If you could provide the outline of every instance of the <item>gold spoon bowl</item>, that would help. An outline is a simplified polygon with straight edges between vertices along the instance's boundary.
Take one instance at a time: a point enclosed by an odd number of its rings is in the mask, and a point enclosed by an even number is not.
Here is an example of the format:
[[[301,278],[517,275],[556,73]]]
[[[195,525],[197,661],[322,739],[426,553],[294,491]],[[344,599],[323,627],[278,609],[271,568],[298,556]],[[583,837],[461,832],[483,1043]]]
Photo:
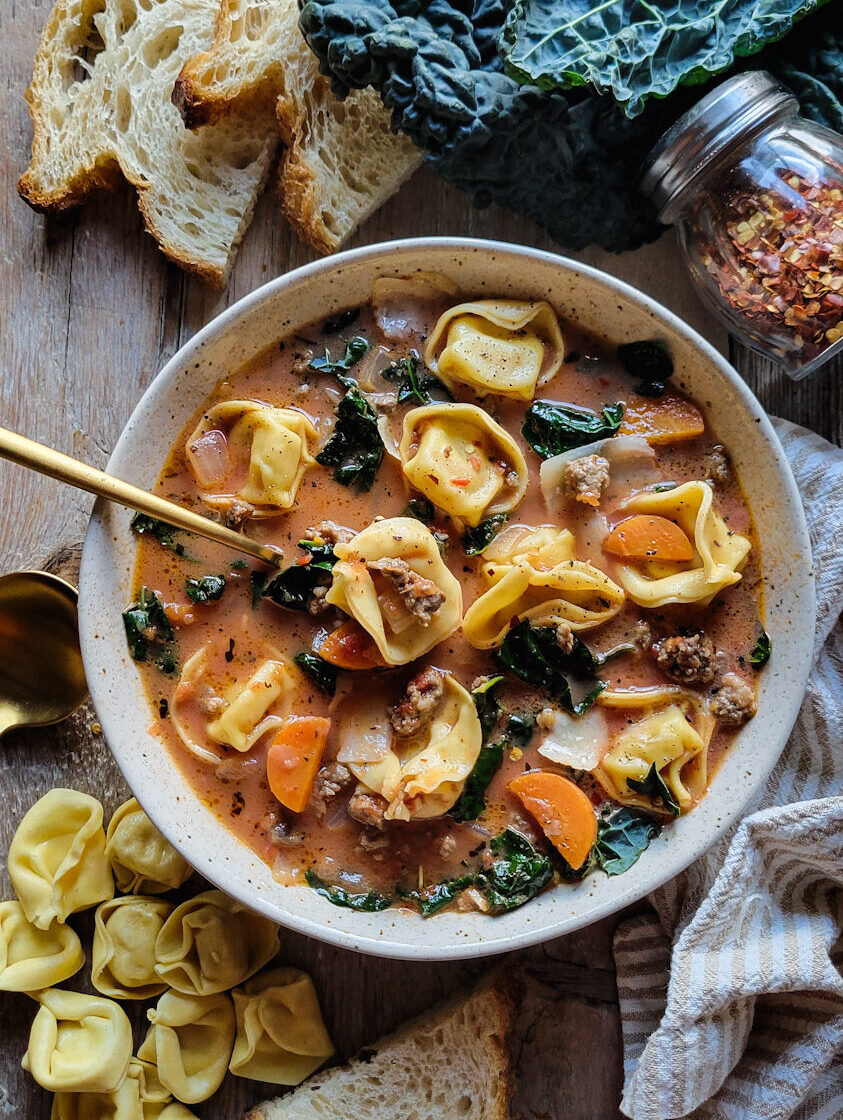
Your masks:
[[[77,591],[73,586],[57,576],[42,571],[23,571],[0,576],[0,737],[15,727],[48,725],[61,721],[82,704],[88,694],[79,644],[77,613]]]

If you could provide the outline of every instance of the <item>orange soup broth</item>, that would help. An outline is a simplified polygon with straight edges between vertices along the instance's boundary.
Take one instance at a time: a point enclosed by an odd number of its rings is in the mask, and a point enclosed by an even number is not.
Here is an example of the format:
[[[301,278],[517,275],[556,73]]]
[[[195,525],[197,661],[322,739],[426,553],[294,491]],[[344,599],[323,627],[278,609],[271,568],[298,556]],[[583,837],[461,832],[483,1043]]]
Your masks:
[[[539,735],[522,751],[509,749],[487,792],[487,810],[480,821],[458,825],[451,818],[390,824],[393,841],[384,851],[366,852],[357,846],[360,823],[330,809],[321,821],[310,806],[296,821],[305,838],[301,844],[279,846],[271,839],[271,827],[281,819],[280,807],[267,786],[265,767],[271,732],[245,755],[220,747],[225,760],[220,767],[202,763],[185,749],[169,717],[176,681],[147,664],[139,665],[154,713],[151,729],[171,753],[189,785],[234,834],[271,865],[280,882],[298,882],[311,865],[326,879],[388,891],[457,874],[488,837],[510,823],[535,840],[537,827],[505,785],[521,771],[537,768],[569,773],[538,755]],[[250,569],[233,569],[234,554],[201,538],[183,538],[191,559],[177,557],[147,536],[139,538],[135,582],[157,592],[174,621],[180,666],[208,642],[207,672],[216,689],[245,681],[268,654],[290,660],[335,626],[342,616],[333,611],[317,616],[285,610],[265,600],[252,607]],[[339,392],[334,377],[312,372],[294,372],[292,364],[329,346],[332,354],[341,354],[348,335],[377,336],[367,310],[350,331],[324,339],[317,324],[275,345],[223,380],[186,426],[161,475],[156,491],[184,506],[207,512],[183,450],[205,409],[222,400],[245,399],[301,409],[311,417],[323,443],[332,426]],[[750,536],[754,545],[740,582],[720,593],[708,607],[642,611],[629,602],[615,619],[583,636],[594,650],[605,650],[634,635],[643,615],[665,633],[699,624],[726,653],[729,668],[751,681],[753,671],[740,659],[755,642],[761,607],[758,545],[738,482],[733,479],[714,500],[729,529]],[[278,516],[245,524],[249,536],[281,546],[290,564],[301,556],[296,543],[324,518],[359,531],[376,517],[402,514],[411,495],[396,459],[385,453],[372,490],[365,494],[334,482],[330,468],[314,466],[304,476],[294,508]],[[456,399],[479,404],[515,437],[531,470],[529,489],[509,524],[566,526],[575,533],[577,559],[589,561],[616,580],[615,562],[600,550],[597,518],[570,508],[550,517],[539,486],[540,459],[525,442],[520,431],[527,403],[473,395],[457,386]],[[598,410],[610,402],[641,402],[607,346],[563,324],[569,354],[561,370],[536,397]],[[498,672],[492,652],[473,649],[459,631],[422,660],[454,675],[468,689],[477,676]],[[657,448],[657,466],[664,479],[678,484],[702,477],[702,457],[718,440],[707,427],[703,437]],[[634,688],[667,683],[650,657],[622,654],[600,672],[611,688]],[[451,535],[445,558],[463,586],[464,612],[482,590],[479,571],[484,558],[464,556],[454,527],[442,516],[434,527]],[[369,674],[341,673],[338,692],[359,687],[382,690],[385,706],[395,701],[419,665]],[[332,715],[331,699],[298,671],[291,715]],[[225,575],[228,584],[220,602],[194,606],[185,594],[185,579],[210,574]],[[498,694],[507,710],[537,712],[550,702],[511,677]],[[709,749],[709,772],[713,771],[735,733],[718,726]],[[610,525],[622,517],[616,508],[624,495],[611,490],[601,504]],[[612,732],[631,720],[628,712],[605,708]],[[587,775],[583,785],[597,806],[607,798]],[[440,855],[441,840],[450,834],[457,843],[446,859]],[[390,422],[397,441],[405,407],[399,407]],[[336,752],[336,719],[325,757],[328,761]],[[398,345],[378,368],[411,349]]]

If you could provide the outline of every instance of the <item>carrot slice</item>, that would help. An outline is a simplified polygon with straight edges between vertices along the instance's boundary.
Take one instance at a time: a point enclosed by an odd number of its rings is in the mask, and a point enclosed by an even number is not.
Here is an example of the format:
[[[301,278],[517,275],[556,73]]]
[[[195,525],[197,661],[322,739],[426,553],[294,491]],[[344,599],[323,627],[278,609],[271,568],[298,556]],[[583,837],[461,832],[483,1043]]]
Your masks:
[[[323,659],[342,669],[358,670],[384,667],[384,661],[372,637],[355,620],[349,620],[331,633],[316,651]]]
[[[603,540],[603,550],[612,555],[627,559],[673,561],[682,562],[692,560],[694,554],[691,542],[679,526],[666,518],[656,515],[638,514],[621,521]]]
[[[579,869],[585,862],[597,838],[597,818],[589,797],[573,782],[559,774],[543,771],[529,771],[508,782],[508,789],[518,797],[524,807],[537,821],[547,837],[574,870]]]
[[[653,446],[693,439],[703,434],[705,425],[702,413],[691,401],[676,395],[667,393],[660,398],[636,400],[626,405],[619,434],[643,436]]]
[[[281,728],[270,746],[267,757],[267,780],[272,793],[282,805],[295,812],[302,812],[307,805],[326,746],[331,724],[330,718],[316,717],[302,717],[292,719]]]

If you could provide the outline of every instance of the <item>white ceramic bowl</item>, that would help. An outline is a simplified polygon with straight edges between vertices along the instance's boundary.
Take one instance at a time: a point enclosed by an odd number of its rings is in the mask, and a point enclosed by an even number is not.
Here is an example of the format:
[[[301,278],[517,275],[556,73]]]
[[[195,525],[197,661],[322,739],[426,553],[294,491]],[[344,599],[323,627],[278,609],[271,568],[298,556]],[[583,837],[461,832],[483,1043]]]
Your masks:
[[[79,610],[82,649],[92,698],[110,747],[131,789],[159,829],[205,877],[229,894],[292,929],[352,949],[402,958],[439,959],[491,954],[557,936],[605,916],[650,892],[687,867],[751,804],[778,757],[796,717],[807,680],[814,627],[814,600],[809,539],[794,480],[765,412],[728,363],[697,334],[656,303],[608,275],[559,256],[505,244],[466,239],[434,238],[393,242],[355,250],[303,267],[264,285],[212,321],[168,362],[141,399],[115,448],[108,470],[141,486],[152,488],[170,448],[190,416],[222,375],[290,331],[364,299],[376,277],[424,269],[449,273],[466,293],[549,299],[563,317],[619,342],[659,335],[669,340],[676,366],[675,380],[704,405],[716,432],[733,456],[757,524],[766,581],[766,624],[773,641],[773,656],[761,678],[758,714],[740,733],[699,806],[662,833],[630,871],[614,879],[597,872],[578,885],[558,887],[510,914],[496,917],[447,911],[430,920],[394,908],[375,915],[337,908],[308,889],[279,886],[262,863],[197,798],[159,740],[147,731],[151,719],[137,670],[127,651],[120,613],[131,599],[135,543],[126,510],[98,501],[86,537],[81,572]]]

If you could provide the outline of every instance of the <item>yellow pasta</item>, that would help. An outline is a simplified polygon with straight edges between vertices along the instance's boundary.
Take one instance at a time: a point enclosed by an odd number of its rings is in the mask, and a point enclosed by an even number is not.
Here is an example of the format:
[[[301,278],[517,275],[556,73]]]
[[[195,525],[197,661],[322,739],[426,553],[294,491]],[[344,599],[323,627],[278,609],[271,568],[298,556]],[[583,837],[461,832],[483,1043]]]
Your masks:
[[[408,737],[392,737],[389,752],[373,762],[359,761],[342,751],[338,756],[366,789],[383,797],[389,803],[384,815],[387,819],[404,820],[439,817],[453,807],[478,756],[482,742],[482,731],[474,703],[469,693],[448,674],[444,679],[444,699],[434,719],[416,734]],[[389,736],[389,724],[384,710],[383,717],[384,733]]]
[[[148,999],[161,994],[166,988],[155,972],[155,941],[162,927],[174,908],[172,904],[161,899],[130,895],[111,900],[100,905],[96,910],[92,955],[91,980],[94,987],[104,995],[119,999]]]
[[[643,717],[629,724],[617,735],[593,773],[609,796],[622,803],[658,810],[664,808],[628,786],[628,780],[644,781],[653,764],[683,812],[704,792],[707,781],[707,751],[715,723],[703,702],[693,694],[679,688],[664,687],[651,689],[605,692],[597,701],[605,706],[643,710]]]
[[[441,316],[428,340],[424,354],[426,364],[449,386],[459,383],[466,384],[480,395],[492,394],[530,401],[540,380],[543,385],[558,372],[564,358],[564,344],[556,312],[546,301],[489,300],[464,303],[451,308]]]
[[[95,798],[73,790],[54,788],[37,801],[24,816],[12,840],[8,855],[9,876],[28,920],[45,931],[55,919],[63,923],[69,914],[88,908],[113,897],[114,885],[105,850],[105,837],[102,826],[103,807]]]
[[[106,834],[106,851],[119,889],[125,893],[157,894],[180,887],[192,874],[192,869],[187,862],[153,825],[134,797],[117,808],[111,819]]]
[[[574,559],[574,538],[569,531],[548,526],[532,530],[516,527],[506,532],[487,549],[482,574],[487,588],[467,610],[463,622],[463,634],[475,648],[490,649],[501,644],[514,620],[528,620],[535,626],[553,626],[565,621],[572,631],[584,631],[601,625],[616,615],[624,605],[625,593],[602,571],[589,563]]]
[[[281,725],[279,717],[266,717],[271,707],[284,700],[291,685],[289,666],[281,659],[264,661],[245,685],[234,685],[227,695],[225,709],[219,717],[208,724],[207,731],[209,737],[215,742],[232,747],[241,752],[249,750],[261,736],[271,729]]]
[[[311,420],[297,409],[271,407],[255,401],[235,400],[215,404],[205,415],[187,440],[186,457],[200,486],[204,490],[203,501],[222,512],[229,512],[235,500],[248,503],[251,517],[269,517],[293,506],[300,483],[307,469],[315,463],[314,454],[318,440],[318,434]],[[240,461],[248,454],[248,474],[246,482],[235,492],[225,492],[225,483]]]
[[[459,628],[462,614],[462,587],[442,559],[436,540],[428,528],[414,518],[396,517],[374,522],[346,544],[336,544],[334,551],[339,559],[333,568],[333,581],[326,600],[349,614],[372,636],[386,664],[400,665],[419,658]],[[396,560],[405,563],[415,575],[430,581],[445,598],[428,620],[413,615],[376,567],[382,560]]]
[[[241,983],[260,969],[275,955],[279,947],[278,926],[218,890],[208,890],[179,905],[162,926],[155,943],[156,973],[162,981],[184,994],[206,996],[221,992]]]
[[[139,1096],[137,1083],[127,1075],[119,1087],[110,1093],[89,1093],[57,1092],[52,1099],[51,1120],[158,1120],[154,1111],[145,1112]]]
[[[56,1092],[87,1093],[109,1093],[117,1088],[125,1076],[132,1053],[132,1032],[128,1017],[116,1002],[97,996],[51,988],[41,992],[37,997],[40,1006],[31,1028],[28,1048],[21,1064],[43,1088]]]
[[[510,512],[519,504],[527,489],[528,473],[526,462],[520,449],[509,433],[481,408],[472,404],[440,403],[413,409],[405,415],[399,451],[405,476],[411,485],[447,514],[472,527],[491,515]]]
[[[177,1099],[190,1104],[205,1100],[215,1092],[224,1078],[232,1050],[235,1032],[234,1010],[230,997],[223,993],[207,996],[185,995],[170,990],[162,996],[155,1007],[147,1012],[151,1025],[144,1041],[138,1050],[138,1058],[156,1065],[160,1081]]]
[[[627,500],[621,508],[626,512],[659,515],[676,523],[687,536],[693,548],[693,559],[686,563],[655,561],[618,563],[618,579],[631,599],[641,607],[656,608],[671,603],[698,603],[705,605],[721,590],[738,582],[751,547],[748,538],[730,530],[713,506],[713,489],[704,481],[693,481],[663,492],[644,491]]]
[[[285,1085],[298,1085],[335,1052],[324,1023],[313,983],[307,974],[295,968],[278,968],[260,974],[232,992],[236,1018],[236,1036],[229,1069],[238,1076]]]
[[[0,902],[0,991],[32,992],[57,985],[76,973],[84,964],[84,955],[79,937],[69,926],[54,921],[47,930],[42,930],[28,921],[20,903],[16,901]]]

